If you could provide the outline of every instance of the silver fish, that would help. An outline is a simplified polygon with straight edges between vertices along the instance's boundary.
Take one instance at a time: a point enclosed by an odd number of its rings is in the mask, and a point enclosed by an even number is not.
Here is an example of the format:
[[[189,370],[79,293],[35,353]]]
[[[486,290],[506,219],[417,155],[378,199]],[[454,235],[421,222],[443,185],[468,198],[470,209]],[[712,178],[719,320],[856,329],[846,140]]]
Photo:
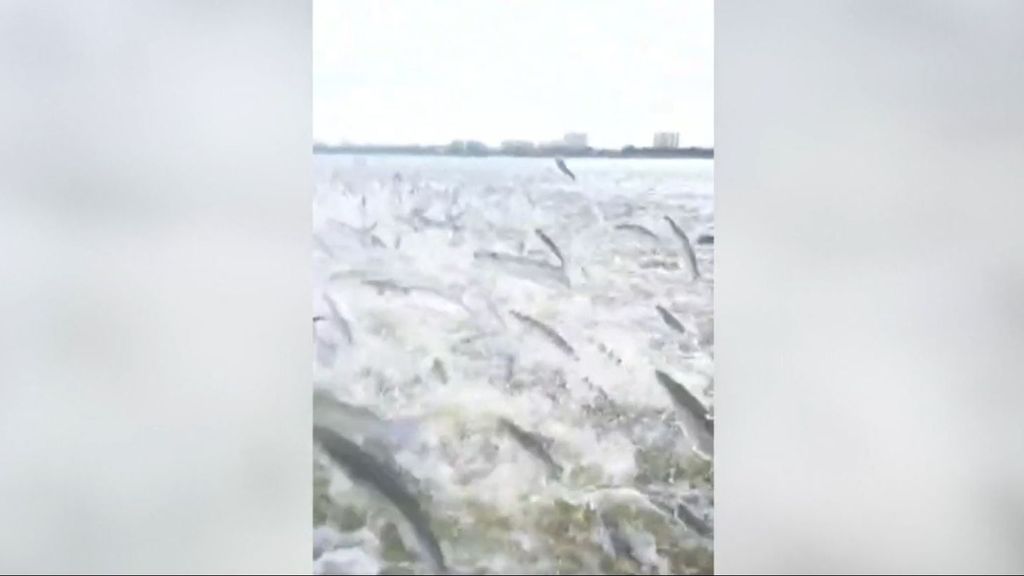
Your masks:
[[[669,327],[681,333],[686,333],[684,326],[666,309],[659,305],[654,306],[663,320]]]
[[[700,278],[700,274],[699,269],[694,251],[689,239],[685,233],[668,215],[664,217],[677,237],[679,238],[683,245],[685,259],[690,270],[692,279],[696,279]]]
[[[626,223],[628,224],[620,224],[615,226],[615,229],[625,231],[632,231],[640,234],[655,240],[659,240],[659,237],[653,232],[647,228],[641,225]]]
[[[528,452],[544,463],[552,477],[559,477],[562,473],[562,467],[554,461],[549,452],[547,446],[550,445],[550,440],[541,437],[537,435],[526,431],[507,418],[502,417],[498,419],[499,425],[502,429]]]
[[[707,522],[696,514],[683,502],[669,494],[647,493],[648,500],[662,512],[668,516],[675,519],[694,532],[703,537],[709,537],[713,531]]]
[[[560,171],[570,177],[573,181],[577,180],[575,176],[569,169],[562,158],[556,158],[555,160],[556,164]]]
[[[681,521],[685,525],[702,537],[709,537],[712,532],[711,528],[706,522],[691,511],[684,503],[680,502],[676,506],[674,510],[674,517]]]
[[[469,308],[458,295],[447,294],[438,289],[427,286],[423,286],[403,285],[389,279],[364,279],[360,282],[365,285],[373,288],[381,295],[388,293],[399,294],[404,296],[425,295],[430,297],[435,301],[441,301],[447,306],[455,307],[468,314],[473,314]]]
[[[565,268],[565,260],[561,252],[555,244],[540,228],[534,230],[536,234],[554,254],[558,259],[562,268]]]
[[[443,363],[439,358],[435,358],[431,368],[431,373],[437,378],[444,384],[448,384],[448,376]]]
[[[367,279],[362,281],[362,284],[375,288],[379,294],[381,294],[389,292],[403,294],[409,294],[411,290],[407,287],[401,285],[391,280],[383,279]]]
[[[313,423],[333,429],[342,435],[366,440],[390,449],[407,446],[416,441],[420,428],[420,421],[415,418],[404,418],[387,420],[365,407],[352,404],[341,400],[328,390],[318,387],[313,390]],[[387,449],[377,455],[383,459],[387,459]]]
[[[633,564],[637,568],[643,569],[644,563],[638,559],[632,544],[626,536],[621,524],[612,515],[606,511],[599,512],[599,518],[605,530],[612,552],[615,556],[626,560]]]
[[[474,254],[474,259],[488,261],[499,265],[508,272],[527,279],[543,284],[554,283],[566,288],[570,287],[570,281],[563,268],[544,262],[521,256],[490,251],[477,250]]]
[[[317,248],[331,259],[334,259],[336,256],[333,250],[319,234],[314,233],[314,243]]]
[[[323,297],[329,311],[331,320],[340,328],[349,345],[352,345],[354,340],[350,324],[346,318],[342,315],[333,299],[325,293]]]
[[[655,374],[658,381],[666,390],[676,405],[686,434],[696,451],[708,458],[712,458],[713,450],[713,422],[709,416],[707,408],[684,386],[660,370],[656,370]]]
[[[514,310],[510,310],[510,314],[518,320],[542,333],[546,338],[562,351],[575,359],[578,359],[575,351],[571,345],[560,335],[553,329],[541,322],[527,315]]]
[[[369,226],[364,226],[361,228],[350,225],[332,218],[328,218],[325,225],[332,234],[348,234],[356,237],[365,242],[377,227],[377,221]]]
[[[409,523],[421,547],[437,570],[442,573],[447,573],[444,556],[436,537],[431,529],[429,520],[416,498],[403,486],[396,473],[365,451],[356,443],[324,426],[314,424],[314,439],[333,461],[343,468],[352,480],[375,491],[389,501]]]

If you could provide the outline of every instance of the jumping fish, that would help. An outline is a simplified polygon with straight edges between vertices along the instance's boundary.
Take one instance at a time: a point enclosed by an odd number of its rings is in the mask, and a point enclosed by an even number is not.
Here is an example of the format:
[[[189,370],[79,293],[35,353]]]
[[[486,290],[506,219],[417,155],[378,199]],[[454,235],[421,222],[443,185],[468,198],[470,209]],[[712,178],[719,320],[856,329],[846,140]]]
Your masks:
[[[375,289],[381,295],[388,293],[399,294],[405,296],[425,295],[436,304],[443,303],[444,307],[450,309],[455,308],[472,315],[472,312],[459,296],[447,294],[436,288],[426,286],[404,285],[389,279],[376,279],[363,279],[361,283]]]
[[[575,359],[578,359],[575,351],[567,341],[553,329],[541,322],[527,315],[514,310],[510,310],[510,314],[518,320],[542,333],[546,338],[562,351]]]
[[[368,408],[343,401],[324,388],[316,387],[313,396],[313,420],[315,424],[328,427],[346,436],[372,440],[391,447],[404,446],[416,439],[420,425],[419,418],[410,418],[384,419]]]
[[[313,237],[315,246],[329,258],[333,259],[335,258],[335,254],[333,250],[324,240],[319,234],[314,233]]]
[[[356,443],[321,425],[314,425],[314,438],[332,460],[345,469],[352,480],[373,490],[390,502],[409,523],[420,545],[436,569],[443,574],[447,572],[444,556],[439,544],[430,526],[429,520],[417,500],[402,484],[395,473],[364,450]]]
[[[700,274],[695,254],[689,239],[685,233],[668,215],[664,217],[677,237],[679,238],[683,245],[684,255],[693,279],[698,279]]]
[[[562,268],[565,268],[565,260],[561,252],[555,244],[540,228],[534,230],[536,234],[554,254],[558,259]]]
[[[431,368],[431,372],[441,383],[446,384],[448,383],[448,376],[443,363],[439,358],[435,358]]]
[[[681,502],[676,505],[673,515],[685,525],[702,537],[709,537],[712,531],[709,525],[690,510],[684,503]]]
[[[654,232],[643,226],[635,224],[630,224],[620,224],[615,226],[615,229],[625,231],[632,231],[641,234],[654,240],[659,240],[659,237]]]
[[[388,292],[403,294],[408,294],[411,292],[410,288],[401,285],[391,280],[383,279],[366,279],[362,281],[363,284],[374,288],[381,294]]]
[[[346,318],[341,313],[333,299],[328,295],[324,293],[323,298],[328,308],[331,320],[339,327],[349,345],[353,345],[353,336],[350,324]]]
[[[575,176],[569,169],[562,158],[556,158],[555,160],[556,164],[560,171],[570,177],[573,181],[577,180]]]
[[[676,405],[681,418],[684,430],[697,452],[708,458],[713,455],[713,422],[710,418],[707,408],[684,386],[660,370],[656,370],[655,374],[658,381],[666,390]]]
[[[551,281],[563,287],[570,288],[570,283],[564,269],[546,262],[534,260],[527,257],[490,251],[477,250],[474,254],[474,259],[490,261],[501,266],[511,273],[538,282],[542,279],[546,281]]]
[[[599,518],[605,530],[611,550],[612,554],[617,557],[627,561],[633,564],[635,568],[643,568],[644,564],[638,557],[631,542],[627,537],[620,523],[607,511],[600,511]]]
[[[550,445],[550,441],[532,433],[526,431],[507,418],[502,417],[498,420],[500,428],[502,429],[528,452],[544,463],[547,468],[550,475],[554,477],[562,476],[562,468],[551,456],[546,445]]]
[[[681,333],[685,333],[685,328],[669,311],[660,305],[656,305],[655,307],[663,320],[669,327]]]

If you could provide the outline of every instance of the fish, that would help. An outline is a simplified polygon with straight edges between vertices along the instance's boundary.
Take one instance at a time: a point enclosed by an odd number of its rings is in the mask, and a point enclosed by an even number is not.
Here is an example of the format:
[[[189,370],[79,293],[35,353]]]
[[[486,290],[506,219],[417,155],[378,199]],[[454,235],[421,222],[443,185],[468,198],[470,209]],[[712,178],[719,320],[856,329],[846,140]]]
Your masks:
[[[575,359],[578,359],[576,352],[570,344],[560,335],[553,329],[541,322],[527,315],[514,310],[510,310],[510,314],[518,320],[542,333],[546,338],[562,351]]]
[[[342,315],[333,299],[328,295],[324,293],[323,298],[328,308],[331,320],[340,328],[348,344],[352,345],[354,341],[353,335],[350,324],[346,318]]]
[[[314,242],[316,247],[329,258],[334,259],[336,256],[333,250],[319,234],[314,233]]]
[[[684,386],[662,371],[656,369],[655,374],[658,382],[668,393],[676,406],[681,417],[684,430],[694,449],[705,457],[710,458],[713,453],[713,422],[706,407]]]
[[[447,294],[438,289],[426,286],[403,285],[389,279],[364,279],[361,284],[374,288],[380,296],[389,293],[413,297],[417,295],[427,296],[428,300],[435,304],[442,304],[444,308],[450,310],[454,308],[471,315],[473,313],[460,297]],[[420,304],[427,304],[420,300]]]
[[[439,358],[435,358],[432,365],[431,369],[431,373],[436,377],[444,384],[448,384],[448,377],[443,362]]]
[[[461,231],[464,227],[459,221],[462,215],[461,213],[453,217],[448,216],[443,220],[432,218],[427,216],[421,211],[413,211],[408,217],[401,219],[407,223],[416,231],[423,229],[436,229],[454,231]]]
[[[601,511],[599,514],[599,519],[605,530],[611,549],[613,555],[628,561],[633,564],[635,568],[643,568],[644,564],[637,556],[633,546],[627,537],[620,523],[607,511]]]
[[[680,502],[676,506],[674,510],[674,517],[681,521],[685,525],[699,535],[703,537],[709,537],[712,531],[709,525],[690,510],[684,503]]]
[[[575,175],[572,172],[566,165],[562,158],[555,158],[556,164],[560,171],[570,177],[574,182],[576,179]]]
[[[684,326],[666,309],[659,305],[654,306],[663,320],[669,327],[681,333],[686,333]]]
[[[548,470],[550,476],[555,477],[561,476],[563,468],[551,457],[547,447],[551,441],[534,434],[526,431],[507,418],[502,417],[498,419],[499,427],[503,430],[528,452],[544,463]]]
[[[354,236],[365,242],[377,227],[377,221],[369,226],[357,227],[329,217],[324,224],[332,234],[345,234]]]
[[[670,494],[654,492],[651,488],[646,488],[646,496],[648,501],[656,507],[663,514],[678,521],[691,530],[701,536],[706,537],[711,536],[712,530],[708,523],[696,514],[682,501]]]
[[[401,285],[391,280],[381,279],[367,279],[362,281],[362,284],[375,288],[379,294],[390,292],[406,295],[410,293],[412,289]]]
[[[552,282],[566,288],[571,287],[569,279],[563,268],[551,264],[547,262],[535,260],[530,258],[516,255],[483,250],[479,250],[473,253],[475,259],[489,261],[499,265],[508,272],[527,279],[543,284],[548,284]]]
[[[314,424],[314,439],[331,459],[346,471],[352,481],[371,489],[390,502],[408,522],[420,546],[436,570],[443,574],[448,572],[443,553],[426,514],[417,499],[402,484],[395,472],[362,449],[360,445],[324,426]]]
[[[377,438],[388,441],[399,440],[416,425],[414,421],[389,421],[379,416],[370,409],[343,401],[324,388],[316,387],[313,394],[313,420],[315,424],[329,427],[338,432],[350,436],[365,438]]]
[[[615,229],[625,231],[633,231],[655,240],[660,240],[660,238],[653,232],[644,226],[635,224],[620,224],[615,226]]]
[[[679,238],[683,245],[685,260],[690,270],[692,279],[696,279],[700,278],[700,274],[695,254],[689,239],[685,233],[668,215],[664,217],[677,237]]]
[[[316,328],[316,322],[323,319],[323,317],[314,318],[313,329],[313,336],[315,344],[315,354],[318,363],[325,366],[329,366],[333,364],[337,355],[337,348],[336,344],[324,340],[317,337]]]
[[[538,228],[534,230],[536,234],[554,254],[558,259],[562,268],[565,268],[565,260],[561,252],[555,244],[541,229]]]

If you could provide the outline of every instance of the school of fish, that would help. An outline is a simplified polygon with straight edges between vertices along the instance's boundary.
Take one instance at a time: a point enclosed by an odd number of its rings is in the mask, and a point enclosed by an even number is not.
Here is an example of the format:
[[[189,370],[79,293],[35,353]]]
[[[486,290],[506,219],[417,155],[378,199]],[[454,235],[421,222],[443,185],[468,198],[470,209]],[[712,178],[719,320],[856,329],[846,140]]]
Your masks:
[[[655,160],[405,157],[316,155],[313,201],[314,531],[314,574],[550,574],[709,574],[713,572],[714,214],[713,168],[710,160]]]

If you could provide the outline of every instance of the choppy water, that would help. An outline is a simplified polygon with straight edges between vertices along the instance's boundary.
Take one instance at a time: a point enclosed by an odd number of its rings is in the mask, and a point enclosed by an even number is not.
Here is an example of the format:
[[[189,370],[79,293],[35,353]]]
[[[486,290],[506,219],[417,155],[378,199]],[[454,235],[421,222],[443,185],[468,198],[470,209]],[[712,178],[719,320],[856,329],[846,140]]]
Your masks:
[[[697,240],[713,233],[713,167],[705,160],[567,160],[578,181],[561,174],[550,159],[315,156],[313,312],[326,320],[314,323],[317,418],[362,441],[365,448],[393,468],[424,509],[451,570],[462,573],[710,573],[712,568],[713,476],[711,463],[694,452],[672,398],[654,377],[655,369],[666,372],[710,408],[713,404],[713,244]],[[430,573],[403,519],[387,501],[354,483],[319,450],[314,461],[315,573]],[[664,218],[668,214],[693,242],[701,277],[690,280],[680,242]],[[529,449],[498,422],[503,417],[535,437],[551,457]],[[367,410],[331,413],[327,396]],[[684,333],[671,328],[655,308],[660,304],[682,323]],[[535,231],[539,228],[555,243],[565,266]],[[687,511],[706,524],[707,532],[685,516]],[[526,318],[537,320],[558,334],[554,337]]]

